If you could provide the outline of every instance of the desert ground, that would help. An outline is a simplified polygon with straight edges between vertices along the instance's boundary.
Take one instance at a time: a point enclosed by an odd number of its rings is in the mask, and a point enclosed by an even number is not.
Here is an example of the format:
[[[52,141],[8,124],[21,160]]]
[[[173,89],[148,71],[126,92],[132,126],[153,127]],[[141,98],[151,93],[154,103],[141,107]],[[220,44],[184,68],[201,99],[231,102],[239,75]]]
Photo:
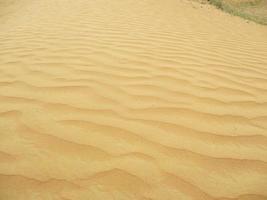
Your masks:
[[[0,0],[0,200],[7,200],[262,200],[267,199],[267,27],[224,12],[210,5],[188,0],[93,0]]]

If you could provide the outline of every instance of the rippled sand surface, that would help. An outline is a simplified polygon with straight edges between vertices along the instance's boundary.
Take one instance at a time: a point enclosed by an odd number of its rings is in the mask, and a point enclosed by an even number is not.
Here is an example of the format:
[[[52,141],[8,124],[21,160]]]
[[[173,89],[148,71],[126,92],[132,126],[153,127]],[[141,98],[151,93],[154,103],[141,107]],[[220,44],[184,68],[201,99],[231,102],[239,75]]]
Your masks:
[[[184,0],[144,0],[140,1],[128,0],[38,0],[0,0],[0,19],[0,200],[7,200],[149,200],[260,200],[267,199],[267,28],[224,13],[210,6]]]

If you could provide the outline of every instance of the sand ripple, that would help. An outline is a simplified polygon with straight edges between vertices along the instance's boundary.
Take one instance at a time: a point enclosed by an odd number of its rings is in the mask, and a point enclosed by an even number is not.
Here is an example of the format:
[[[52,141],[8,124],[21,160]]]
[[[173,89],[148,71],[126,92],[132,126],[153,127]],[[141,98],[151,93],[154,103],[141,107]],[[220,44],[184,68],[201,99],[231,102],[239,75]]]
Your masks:
[[[145,1],[122,0],[116,1],[98,0],[94,1],[78,0],[74,1],[62,0],[9,0],[0,4],[0,113],[0,199],[59,199],[63,200],[78,199],[136,199],[175,200],[179,199],[258,200],[267,199],[267,28],[221,12],[207,5],[203,6],[183,0]]]

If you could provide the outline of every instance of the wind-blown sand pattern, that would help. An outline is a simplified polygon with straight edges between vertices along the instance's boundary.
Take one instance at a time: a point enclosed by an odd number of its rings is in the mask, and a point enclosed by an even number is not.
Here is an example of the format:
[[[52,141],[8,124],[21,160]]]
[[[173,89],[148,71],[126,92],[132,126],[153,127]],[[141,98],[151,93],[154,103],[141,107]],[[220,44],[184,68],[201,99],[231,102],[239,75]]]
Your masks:
[[[155,1],[149,0],[138,1],[130,0],[38,0],[2,0],[0,12],[0,185],[0,200],[36,199],[75,200],[125,200],[129,199],[156,200],[213,200],[240,200],[267,199],[267,27],[247,22],[243,19],[226,14],[210,6],[188,1],[174,0]]]

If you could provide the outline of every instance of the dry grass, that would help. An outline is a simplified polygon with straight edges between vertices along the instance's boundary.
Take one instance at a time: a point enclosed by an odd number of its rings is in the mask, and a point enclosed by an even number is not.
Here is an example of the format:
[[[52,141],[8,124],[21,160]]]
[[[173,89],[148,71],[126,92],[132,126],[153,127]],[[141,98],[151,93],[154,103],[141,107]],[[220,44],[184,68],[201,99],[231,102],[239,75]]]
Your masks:
[[[226,12],[234,15],[239,16],[245,19],[253,21],[260,24],[267,25],[267,0],[208,0],[209,3]]]

